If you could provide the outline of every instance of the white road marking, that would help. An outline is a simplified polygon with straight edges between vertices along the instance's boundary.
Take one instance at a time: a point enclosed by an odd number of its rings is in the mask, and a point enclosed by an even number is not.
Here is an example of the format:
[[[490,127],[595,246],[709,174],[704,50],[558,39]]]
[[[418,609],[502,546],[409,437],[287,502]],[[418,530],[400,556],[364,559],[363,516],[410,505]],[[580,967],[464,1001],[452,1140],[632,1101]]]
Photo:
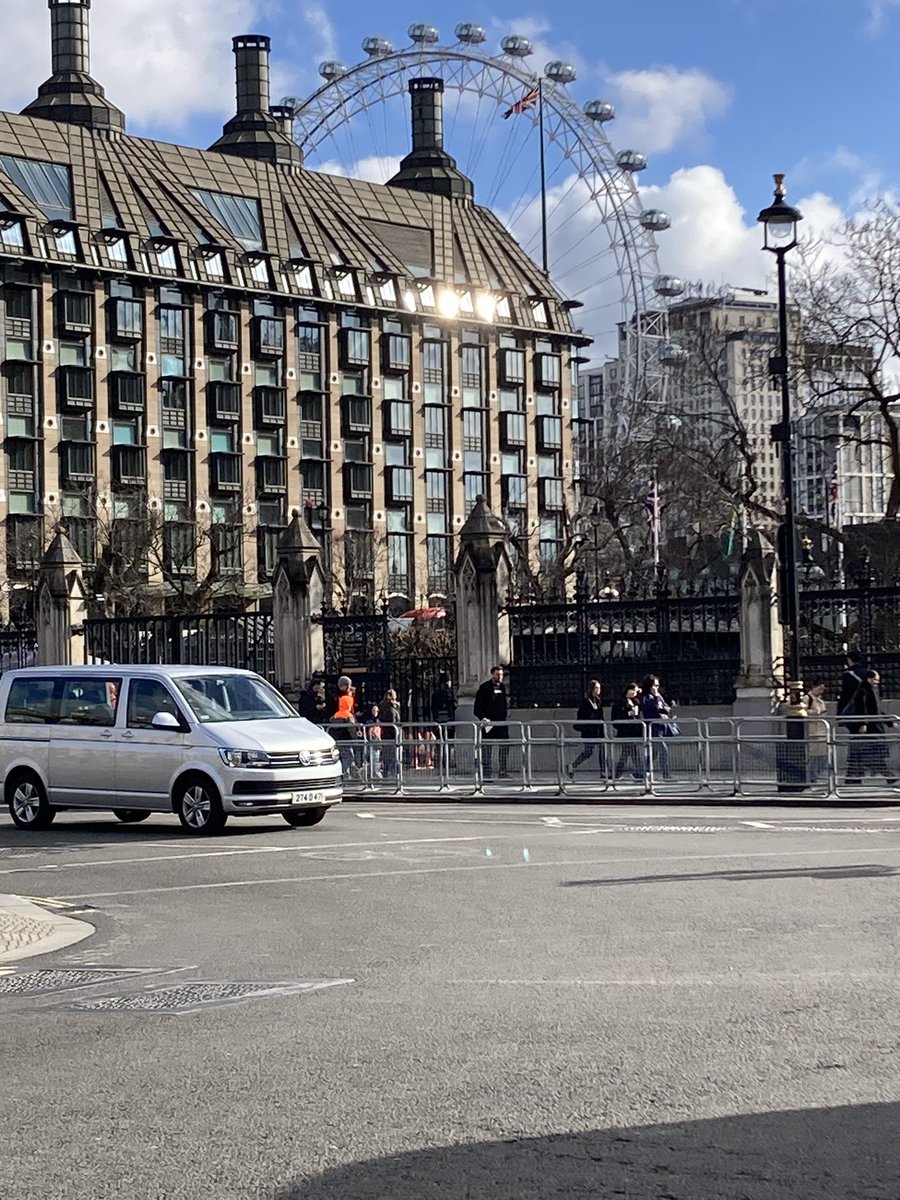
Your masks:
[[[761,821],[745,820],[741,822],[741,824],[752,828],[763,829],[774,829],[778,827],[772,823]]]
[[[374,843],[370,841],[276,846],[258,846],[226,850],[208,851],[198,850],[191,854],[157,855],[119,859],[55,863],[32,867],[7,868],[0,871],[0,875],[26,874],[123,865],[141,865],[149,863],[208,859],[273,854],[289,854],[302,855],[323,850],[340,850],[395,845],[399,846],[436,843],[485,841],[482,835],[467,835],[454,837],[408,838]],[[521,834],[495,834],[491,841],[519,839]]]
[[[368,812],[358,812],[356,814],[357,818],[366,820],[367,819],[376,819],[376,814]]]
[[[717,861],[789,858],[798,859],[854,853],[856,848],[850,846],[825,850],[777,851],[721,854],[649,856],[645,855],[623,858],[560,860],[553,862],[500,862],[494,859],[484,863],[463,865],[364,872],[352,872],[299,877],[265,878],[165,886],[97,893],[80,893],[53,897],[58,900],[81,901],[167,893],[219,890],[223,889],[391,877],[406,875],[427,875],[453,872],[515,869],[532,871],[543,868],[603,866],[616,866],[633,863],[672,862]],[[871,853],[886,854],[900,853],[900,846],[872,847]]]
[[[563,823],[560,818],[552,816],[542,816],[540,819],[543,824],[554,827],[562,827]]]

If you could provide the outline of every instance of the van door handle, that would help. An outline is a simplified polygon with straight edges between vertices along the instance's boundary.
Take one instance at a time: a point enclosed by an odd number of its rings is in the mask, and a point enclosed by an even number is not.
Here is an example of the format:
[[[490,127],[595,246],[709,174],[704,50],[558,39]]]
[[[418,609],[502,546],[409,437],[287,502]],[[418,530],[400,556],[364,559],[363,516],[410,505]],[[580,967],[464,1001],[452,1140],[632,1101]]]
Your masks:
[[[129,730],[125,730],[121,735],[123,739],[132,739],[134,736],[133,732]]]
[[[112,730],[106,729],[102,731],[100,736],[105,739],[110,739],[112,736]]]

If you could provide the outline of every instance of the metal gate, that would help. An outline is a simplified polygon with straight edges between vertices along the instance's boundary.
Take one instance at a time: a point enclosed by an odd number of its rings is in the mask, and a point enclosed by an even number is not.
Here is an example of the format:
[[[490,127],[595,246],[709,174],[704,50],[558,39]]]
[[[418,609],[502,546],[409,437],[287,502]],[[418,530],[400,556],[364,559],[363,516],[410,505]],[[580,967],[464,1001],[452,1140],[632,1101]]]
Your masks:
[[[192,616],[92,619],[84,622],[86,663],[216,665],[255,671],[269,679],[274,679],[275,669],[273,620],[270,614],[201,614]]]

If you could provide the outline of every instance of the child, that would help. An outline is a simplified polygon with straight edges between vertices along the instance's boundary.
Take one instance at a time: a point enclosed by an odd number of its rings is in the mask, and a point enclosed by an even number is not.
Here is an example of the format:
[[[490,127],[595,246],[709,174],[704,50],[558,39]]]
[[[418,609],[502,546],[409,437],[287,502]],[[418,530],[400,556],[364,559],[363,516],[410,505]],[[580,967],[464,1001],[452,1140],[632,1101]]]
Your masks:
[[[383,775],[381,761],[382,754],[381,750],[382,732],[380,721],[380,710],[378,704],[371,704],[365,722],[366,737],[369,749],[369,760],[370,770],[373,778],[382,779]]]

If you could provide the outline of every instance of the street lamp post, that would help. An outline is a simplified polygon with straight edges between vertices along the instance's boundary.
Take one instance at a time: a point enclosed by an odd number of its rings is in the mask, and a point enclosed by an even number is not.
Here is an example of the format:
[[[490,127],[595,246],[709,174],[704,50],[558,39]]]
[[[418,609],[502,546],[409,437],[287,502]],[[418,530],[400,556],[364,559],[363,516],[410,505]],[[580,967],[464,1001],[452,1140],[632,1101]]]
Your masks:
[[[774,202],[760,212],[758,220],[764,225],[764,248],[776,256],[777,266],[779,334],[777,355],[770,359],[769,372],[779,380],[781,395],[781,421],[772,428],[773,441],[780,444],[785,515],[778,547],[782,565],[784,617],[789,634],[786,687],[790,714],[798,716],[805,715],[802,681],[800,677],[799,610],[799,591],[793,445],[793,430],[788,370],[788,316],[786,296],[785,256],[797,243],[797,224],[803,217],[799,211],[785,202],[784,174],[775,174]],[[803,737],[801,725],[793,736]]]

